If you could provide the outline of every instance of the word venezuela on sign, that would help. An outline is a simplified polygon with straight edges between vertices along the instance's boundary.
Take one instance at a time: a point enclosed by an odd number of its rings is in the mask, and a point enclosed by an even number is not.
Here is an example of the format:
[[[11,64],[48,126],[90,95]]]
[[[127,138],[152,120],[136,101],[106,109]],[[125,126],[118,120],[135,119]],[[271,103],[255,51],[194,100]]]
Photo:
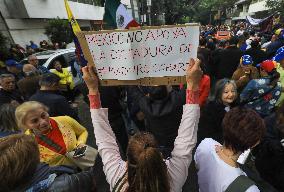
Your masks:
[[[109,80],[113,79],[118,80],[136,80],[147,77],[161,77],[184,76],[189,58],[196,58],[199,39],[199,25],[187,25],[168,26],[152,28],[127,30],[104,31],[85,34],[85,39],[87,42],[88,48],[94,62],[100,79],[103,80]]]

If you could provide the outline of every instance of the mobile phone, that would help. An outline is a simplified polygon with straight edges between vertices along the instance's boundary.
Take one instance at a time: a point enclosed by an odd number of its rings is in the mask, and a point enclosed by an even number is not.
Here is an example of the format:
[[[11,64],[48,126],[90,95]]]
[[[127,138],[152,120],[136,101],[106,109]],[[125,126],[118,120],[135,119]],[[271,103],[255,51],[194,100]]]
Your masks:
[[[83,146],[85,147],[81,147],[76,149],[74,155],[72,156],[76,158],[84,156],[86,151],[87,146]]]

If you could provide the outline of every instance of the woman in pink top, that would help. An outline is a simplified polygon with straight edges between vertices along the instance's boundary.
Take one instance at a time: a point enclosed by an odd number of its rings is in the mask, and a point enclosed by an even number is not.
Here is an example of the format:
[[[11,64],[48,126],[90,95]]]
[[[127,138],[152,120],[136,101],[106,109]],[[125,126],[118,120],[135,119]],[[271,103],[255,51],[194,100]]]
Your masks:
[[[184,105],[183,114],[177,137],[174,144],[174,148],[171,154],[171,159],[163,160],[161,154],[157,148],[156,141],[152,135],[148,133],[138,133],[130,139],[127,152],[127,161],[123,161],[120,155],[115,136],[110,126],[108,119],[108,110],[101,107],[98,86],[98,79],[94,72],[94,68],[90,66],[83,68],[83,77],[89,90],[89,95],[92,121],[99,153],[101,155],[107,180],[110,185],[111,191],[128,192],[175,192],[182,191],[182,187],[187,179],[188,169],[192,159],[192,151],[195,146],[197,138],[197,130],[200,112],[198,103],[199,95],[199,84],[202,74],[199,65],[199,60],[195,61],[191,58],[189,67],[187,71],[187,90],[186,105]]]

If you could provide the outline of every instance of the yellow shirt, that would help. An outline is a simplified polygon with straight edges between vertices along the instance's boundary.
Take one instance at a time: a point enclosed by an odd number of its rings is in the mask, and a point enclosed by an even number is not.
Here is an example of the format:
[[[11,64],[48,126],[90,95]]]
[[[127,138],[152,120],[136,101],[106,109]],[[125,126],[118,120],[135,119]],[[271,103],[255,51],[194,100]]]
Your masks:
[[[66,146],[66,151],[68,152],[74,150],[77,146],[81,144],[85,144],[88,136],[88,132],[87,132],[86,128],[81,125],[75,120],[72,118],[68,116],[60,116],[56,117],[50,117],[57,122],[58,127],[62,134],[64,142]],[[65,155],[62,155],[51,150],[44,146],[39,144],[40,157],[40,161],[48,164],[52,166],[61,165],[74,165],[68,159]],[[26,134],[32,134],[30,130],[26,130]]]
[[[280,76],[279,80],[283,88],[284,84],[284,70],[278,62],[277,64],[277,71],[280,75]],[[280,106],[280,105],[284,100],[284,93],[282,92],[281,91],[281,95],[276,104],[276,106]]]
[[[59,84],[64,85],[70,84],[70,89],[73,89],[74,87],[73,77],[71,72],[67,69],[69,68],[62,68],[62,72],[60,72],[54,69],[51,69],[50,71],[60,77],[61,80],[60,80]]]

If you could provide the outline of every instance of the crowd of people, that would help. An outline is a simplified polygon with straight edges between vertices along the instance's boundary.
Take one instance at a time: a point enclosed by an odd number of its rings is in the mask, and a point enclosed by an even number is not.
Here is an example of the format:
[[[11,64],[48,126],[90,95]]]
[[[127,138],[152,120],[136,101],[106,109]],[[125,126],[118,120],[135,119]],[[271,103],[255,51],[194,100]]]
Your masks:
[[[254,29],[243,24],[229,28],[225,26],[202,26],[201,29],[197,59],[190,59],[186,75],[186,83],[178,86],[114,86],[106,87],[100,86],[94,67],[88,66],[81,68],[84,81],[80,90],[85,102],[89,104],[97,149],[102,159],[105,176],[111,191],[128,192],[160,192],[181,191],[189,173],[189,166],[194,164],[198,177],[198,184],[200,192],[243,191],[249,192],[268,191],[284,191],[284,28],[280,25],[275,26],[271,33],[261,33]],[[72,151],[77,152],[87,146],[88,131],[81,123],[75,103],[74,84],[72,75],[57,59],[53,64],[53,68],[49,70],[38,64],[37,57],[31,53],[28,57],[28,63],[22,66],[16,56],[6,59],[0,75],[0,172],[0,191],[97,191],[94,176],[96,171],[93,166],[83,169],[73,162],[67,154]],[[218,30],[230,30],[230,38],[218,40],[214,37]],[[248,150],[250,155],[241,165],[238,161]],[[29,49],[39,49],[32,41]],[[20,52],[24,52],[22,48],[17,48]],[[80,161],[81,156],[75,157]],[[254,166],[245,166],[252,163]]]
[[[46,40],[40,41],[39,45],[38,45],[31,40],[25,47],[25,48],[18,44],[11,44],[9,50],[8,50],[4,53],[0,53],[0,61],[4,61],[7,59],[12,59],[17,61],[18,62],[25,58],[38,52],[49,50],[66,49],[68,45],[67,43],[63,42],[57,43],[59,42],[50,42]],[[1,63],[0,67],[4,67],[4,65],[5,64]]]

